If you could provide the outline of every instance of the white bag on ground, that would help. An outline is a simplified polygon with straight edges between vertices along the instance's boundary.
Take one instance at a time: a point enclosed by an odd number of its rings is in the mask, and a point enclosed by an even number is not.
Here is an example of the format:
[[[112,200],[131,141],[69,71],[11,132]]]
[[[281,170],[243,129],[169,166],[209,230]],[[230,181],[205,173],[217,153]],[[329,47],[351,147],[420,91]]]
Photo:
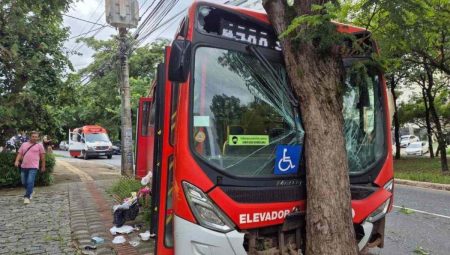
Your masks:
[[[126,239],[122,236],[116,236],[112,241],[113,244],[122,244],[126,242]]]
[[[115,226],[110,229],[110,231],[112,235],[116,235],[117,233],[122,234],[128,234],[132,232],[133,232],[134,228],[132,226],[126,225],[121,226],[123,227],[118,228]]]

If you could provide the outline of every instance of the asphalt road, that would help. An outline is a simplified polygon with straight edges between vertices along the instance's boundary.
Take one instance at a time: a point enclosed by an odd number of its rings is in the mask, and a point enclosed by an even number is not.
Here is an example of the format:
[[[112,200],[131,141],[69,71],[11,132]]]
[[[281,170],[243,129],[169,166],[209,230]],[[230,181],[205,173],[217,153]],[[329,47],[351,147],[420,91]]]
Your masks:
[[[382,249],[372,249],[370,253],[382,255],[394,255],[415,254],[424,255],[428,254],[437,255],[450,255],[450,192],[427,189],[401,185],[395,185],[394,196],[394,208],[387,216],[385,247]],[[97,159],[90,159],[86,162],[98,163],[105,164],[120,169],[121,155],[115,155],[109,160],[104,157]],[[66,157],[70,157],[68,151],[54,151],[54,153]],[[72,159],[71,157],[70,162],[85,162],[83,159]],[[408,208],[409,214],[401,212],[402,207]]]
[[[397,255],[404,254],[419,254],[423,255],[427,254],[446,255],[450,255],[450,192],[419,188],[402,185],[395,185],[394,196],[394,206],[393,210],[387,217],[385,247],[384,249],[371,251],[375,254]],[[401,212],[402,207],[409,208],[409,214]]]
[[[93,158],[89,158],[88,160],[89,162],[105,164],[116,168],[120,169],[121,165],[121,155],[114,155],[113,154],[112,159],[108,159],[105,157]],[[70,157],[70,155],[68,151],[54,150],[53,153],[64,157]],[[82,158],[78,158],[75,160],[83,160]]]

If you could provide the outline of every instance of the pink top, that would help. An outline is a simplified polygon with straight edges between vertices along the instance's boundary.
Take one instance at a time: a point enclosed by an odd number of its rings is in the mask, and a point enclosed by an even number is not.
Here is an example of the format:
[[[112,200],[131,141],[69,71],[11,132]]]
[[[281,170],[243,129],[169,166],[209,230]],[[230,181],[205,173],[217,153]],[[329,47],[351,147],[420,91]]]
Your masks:
[[[38,169],[39,165],[40,155],[45,153],[44,147],[40,144],[36,144],[27,152],[25,156],[22,160],[21,168],[34,168]],[[30,146],[34,145],[33,144],[29,142],[25,142],[27,143],[22,144],[19,150],[19,154],[23,156]]]

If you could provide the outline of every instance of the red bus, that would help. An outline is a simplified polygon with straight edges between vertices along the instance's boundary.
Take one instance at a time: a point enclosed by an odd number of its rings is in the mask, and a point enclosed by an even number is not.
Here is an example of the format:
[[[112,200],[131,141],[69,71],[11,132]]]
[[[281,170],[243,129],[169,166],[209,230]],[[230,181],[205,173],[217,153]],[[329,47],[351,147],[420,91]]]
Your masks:
[[[301,242],[306,196],[304,158],[302,154],[304,134],[297,101],[288,80],[279,43],[265,14],[251,10],[205,2],[194,2],[180,25],[173,42],[166,48],[164,62],[158,65],[156,85],[151,89],[151,111],[155,135],[153,145],[152,180],[152,232],[157,234],[155,254],[260,254],[271,251],[297,250],[304,246]],[[351,185],[353,219],[359,248],[383,246],[385,215],[392,208],[393,190],[393,168],[390,133],[390,121],[385,81],[381,72],[372,66],[366,66],[365,79],[348,69],[345,79],[344,109],[346,144]],[[340,32],[353,34],[358,37],[368,36],[368,32],[360,28],[338,24]],[[363,55],[343,59],[347,68],[355,62],[365,63],[368,57]],[[370,51],[377,51],[374,42],[366,40]]]

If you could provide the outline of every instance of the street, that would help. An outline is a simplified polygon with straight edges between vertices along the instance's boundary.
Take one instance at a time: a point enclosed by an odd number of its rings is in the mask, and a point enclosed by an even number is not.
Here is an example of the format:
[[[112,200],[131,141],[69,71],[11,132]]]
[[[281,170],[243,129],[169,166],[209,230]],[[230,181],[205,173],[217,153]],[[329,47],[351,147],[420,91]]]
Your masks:
[[[108,159],[105,157],[93,158],[89,158],[88,161],[93,161],[91,162],[99,163],[107,165],[120,169],[121,165],[121,155],[114,155],[113,154],[112,159]],[[55,150],[52,152],[56,155],[62,156],[64,157],[71,158],[70,155],[68,151],[56,150]],[[72,158],[74,160],[84,160],[81,158]]]
[[[416,254],[433,254],[446,255],[450,254],[450,224],[450,192],[419,188],[402,185],[396,185],[394,192],[394,207],[392,212],[387,216],[386,231],[385,248],[381,250],[375,250],[374,254],[390,254],[388,255],[413,254],[416,249]],[[400,212],[402,206],[413,210],[408,210],[409,214]],[[424,252],[429,253],[420,253],[419,248],[422,247]]]

